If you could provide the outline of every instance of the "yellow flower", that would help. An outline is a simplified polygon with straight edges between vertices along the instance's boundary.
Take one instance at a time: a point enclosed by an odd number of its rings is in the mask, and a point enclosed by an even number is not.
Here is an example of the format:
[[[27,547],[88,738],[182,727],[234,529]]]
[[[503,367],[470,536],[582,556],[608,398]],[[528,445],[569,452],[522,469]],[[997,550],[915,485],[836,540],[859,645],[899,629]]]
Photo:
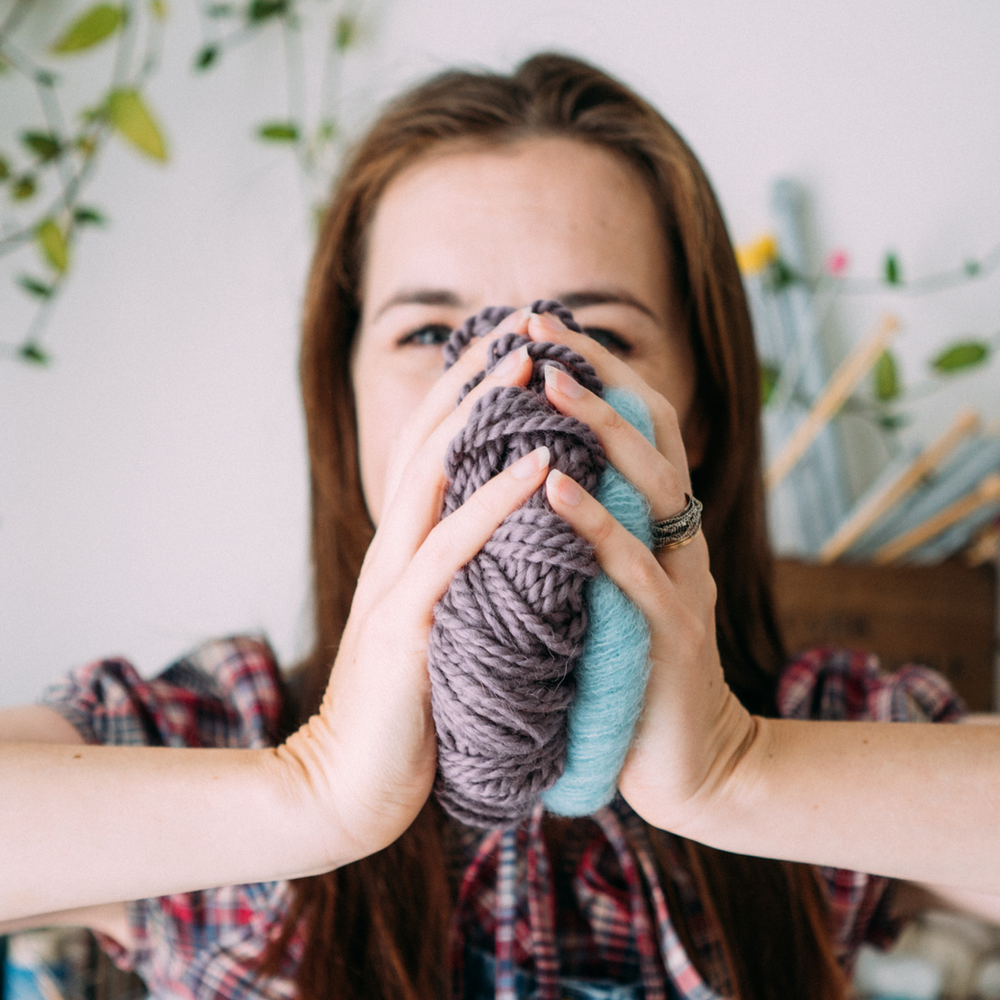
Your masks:
[[[759,238],[755,241],[737,248],[736,253],[737,262],[740,270],[744,275],[759,273],[778,258],[778,250],[776,241],[773,235],[769,234]]]

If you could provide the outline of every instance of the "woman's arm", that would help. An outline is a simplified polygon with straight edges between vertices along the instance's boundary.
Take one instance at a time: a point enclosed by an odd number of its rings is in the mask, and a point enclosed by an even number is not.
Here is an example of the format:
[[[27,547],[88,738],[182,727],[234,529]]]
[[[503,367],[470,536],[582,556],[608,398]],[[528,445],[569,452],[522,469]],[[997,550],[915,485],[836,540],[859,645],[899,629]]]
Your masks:
[[[7,935],[40,928],[63,927],[81,927],[100,932],[112,938],[128,951],[134,950],[135,944],[125,903],[111,903],[100,906],[91,906],[45,914],[9,921],[0,921],[0,935]]]
[[[276,751],[185,750],[29,743],[0,745],[0,917],[6,920],[205,887],[310,873],[328,866],[327,845],[317,831],[315,804],[294,784]]]
[[[132,936],[123,902],[36,915],[18,920],[0,922],[0,935],[43,927],[65,926],[70,927],[85,927],[99,931],[115,939],[125,948],[131,948]],[[42,705],[31,705],[0,710],[0,743],[27,742],[81,745],[84,741],[74,726],[55,710]]]
[[[1000,892],[1000,727],[774,720],[752,717],[727,687],[716,646],[714,611],[715,591],[704,537],[674,551],[651,552],[573,481],[553,469],[546,484],[551,506],[593,545],[602,568],[644,613],[651,630],[651,670],[644,710],[618,784],[625,799],[649,823],[727,851],[826,865],[983,892]],[[683,508],[690,483],[676,411],[629,368],[591,339],[533,318],[528,330],[539,339],[557,339],[587,357],[607,385],[629,386],[647,403],[655,428],[656,448],[597,397],[561,373],[552,372],[547,385],[548,399],[562,412],[588,423],[598,435],[611,463],[648,498],[655,519],[674,515]]]
[[[0,710],[0,743],[21,742],[33,742],[73,744],[83,744],[84,740],[76,728],[54,709],[40,705],[26,705]]]
[[[677,822],[685,834],[725,850],[785,858],[960,888],[975,893],[1000,893],[1000,731],[995,727],[755,719],[748,742],[728,748],[696,794],[676,808]]]

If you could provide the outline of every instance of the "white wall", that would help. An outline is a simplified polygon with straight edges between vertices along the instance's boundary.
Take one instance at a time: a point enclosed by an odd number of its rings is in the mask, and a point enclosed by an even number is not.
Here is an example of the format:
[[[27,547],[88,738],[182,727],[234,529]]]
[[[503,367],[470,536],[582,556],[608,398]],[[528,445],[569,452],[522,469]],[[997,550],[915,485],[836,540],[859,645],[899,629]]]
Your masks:
[[[188,68],[200,38],[191,2],[175,0],[164,64],[149,93],[172,139],[172,161],[164,168],[147,165],[120,147],[110,150],[90,197],[114,220],[105,234],[89,233],[47,339],[57,363],[44,371],[0,361],[0,705],[30,700],[47,681],[90,657],[125,653],[147,674],[203,638],[247,629],[266,630],[287,663],[308,641],[305,467],[295,374],[297,316],[310,247],[296,176],[283,151],[265,149],[249,137],[256,121],[283,113],[281,47],[262,44],[236,53],[218,72],[195,78]],[[996,1],[848,0],[822,5],[782,0],[640,0],[503,0],[384,0],[374,12],[373,36],[347,77],[357,115],[413,80],[456,62],[505,68],[534,50],[553,47],[583,55],[624,78],[657,103],[699,152],[719,192],[734,238],[741,243],[769,229],[768,185],[779,173],[801,179],[815,198],[814,227],[819,248],[846,247],[856,274],[875,273],[884,250],[895,247],[911,277],[951,266],[1000,242],[1000,59],[1000,5]],[[954,335],[1000,330],[999,277],[935,299],[894,302],[908,326],[901,347],[909,370]],[[927,437],[963,401],[1000,415],[1000,376],[995,368],[938,395],[910,433]],[[0,340],[13,341],[24,331],[22,298],[5,277],[0,287]],[[0,79],[0,135],[12,127],[27,97],[9,97],[5,76]],[[851,335],[858,335],[887,302],[867,302],[848,311]],[[73,6],[51,0],[41,9],[59,25]]]

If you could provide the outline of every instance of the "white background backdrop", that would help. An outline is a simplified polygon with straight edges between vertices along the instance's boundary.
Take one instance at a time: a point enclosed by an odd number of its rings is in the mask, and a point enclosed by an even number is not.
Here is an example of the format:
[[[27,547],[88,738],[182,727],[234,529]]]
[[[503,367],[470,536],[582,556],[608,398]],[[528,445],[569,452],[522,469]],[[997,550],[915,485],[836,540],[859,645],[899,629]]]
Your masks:
[[[0,705],[30,701],[45,683],[87,658],[124,653],[148,674],[204,638],[246,630],[266,630],[286,664],[305,650],[309,640],[305,461],[295,373],[297,324],[309,247],[307,219],[290,155],[252,140],[255,124],[284,114],[282,54],[277,39],[240,50],[210,75],[196,76],[189,69],[201,36],[191,0],[174,0],[162,68],[148,95],[167,131],[173,156],[165,168],[147,164],[119,144],[109,150],[89,198],[113,219],[105,233],[88,233],[46,339],[57,360],[45,370],[0,360]],[[1000,240],[1000,0],[845,0],[823,5],[786,0],[572,0],[383,0],[367,13],[366,38],[349,68],[344,96],[357,119],[409,82],[456,62],[505,69],[532,51],[554,47],[595,60],[653,100],[693,144],[718,189],[735,241],[744,242],[769,229],[769,183],[779,174],[799,179],[813,197],[812,227],[818,252],[846,248],[854,275],[876,275],[885,250],[898,250],[908,277],[938,271],[983,254]],[[1000,328],[1000,277],[929,299],[893,302],[907,326],[899,347],[911,379],[934,349],[961,334],[991,334]],[[1000,415],[1000,369],[994,368],[937,394],[908,433],[928,439],[962,403],[974,402],[988,417]],[[5,274],[0,289],[0,339],[17,342],[27,325],[26,303]],[[0,78],[0,144],[23,119],[31,94],[12,91],[8,76]],[[74,0],[42,0],[36,12],[36,35],[47,41],[81,4]],[[888,301],[868,301],[852,310],[845,338],[859,336]]]

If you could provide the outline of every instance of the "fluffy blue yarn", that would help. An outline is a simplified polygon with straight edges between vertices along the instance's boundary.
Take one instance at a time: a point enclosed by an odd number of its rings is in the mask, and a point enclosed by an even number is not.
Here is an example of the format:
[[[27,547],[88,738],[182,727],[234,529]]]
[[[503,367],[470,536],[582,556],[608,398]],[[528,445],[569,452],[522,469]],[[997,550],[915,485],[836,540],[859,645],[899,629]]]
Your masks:
[[[609,803],[615,795],[618,775],[625,760],[642,707],[649,669],[650,632],[642,613],[603,572],[586,586],[589,617],[583,652],[575,670],[577,690],[568,715],[568,743],[565,771],[555,784],[540,796],[549,812],[567,816],[587,816]],[[647,547],[653,546],[649,504],[639,491],[609,464],[602,475],[594,496],[608,511]],[[603,399],[655,444],[650,412],[638,395],[628,389],[608,388]]]

